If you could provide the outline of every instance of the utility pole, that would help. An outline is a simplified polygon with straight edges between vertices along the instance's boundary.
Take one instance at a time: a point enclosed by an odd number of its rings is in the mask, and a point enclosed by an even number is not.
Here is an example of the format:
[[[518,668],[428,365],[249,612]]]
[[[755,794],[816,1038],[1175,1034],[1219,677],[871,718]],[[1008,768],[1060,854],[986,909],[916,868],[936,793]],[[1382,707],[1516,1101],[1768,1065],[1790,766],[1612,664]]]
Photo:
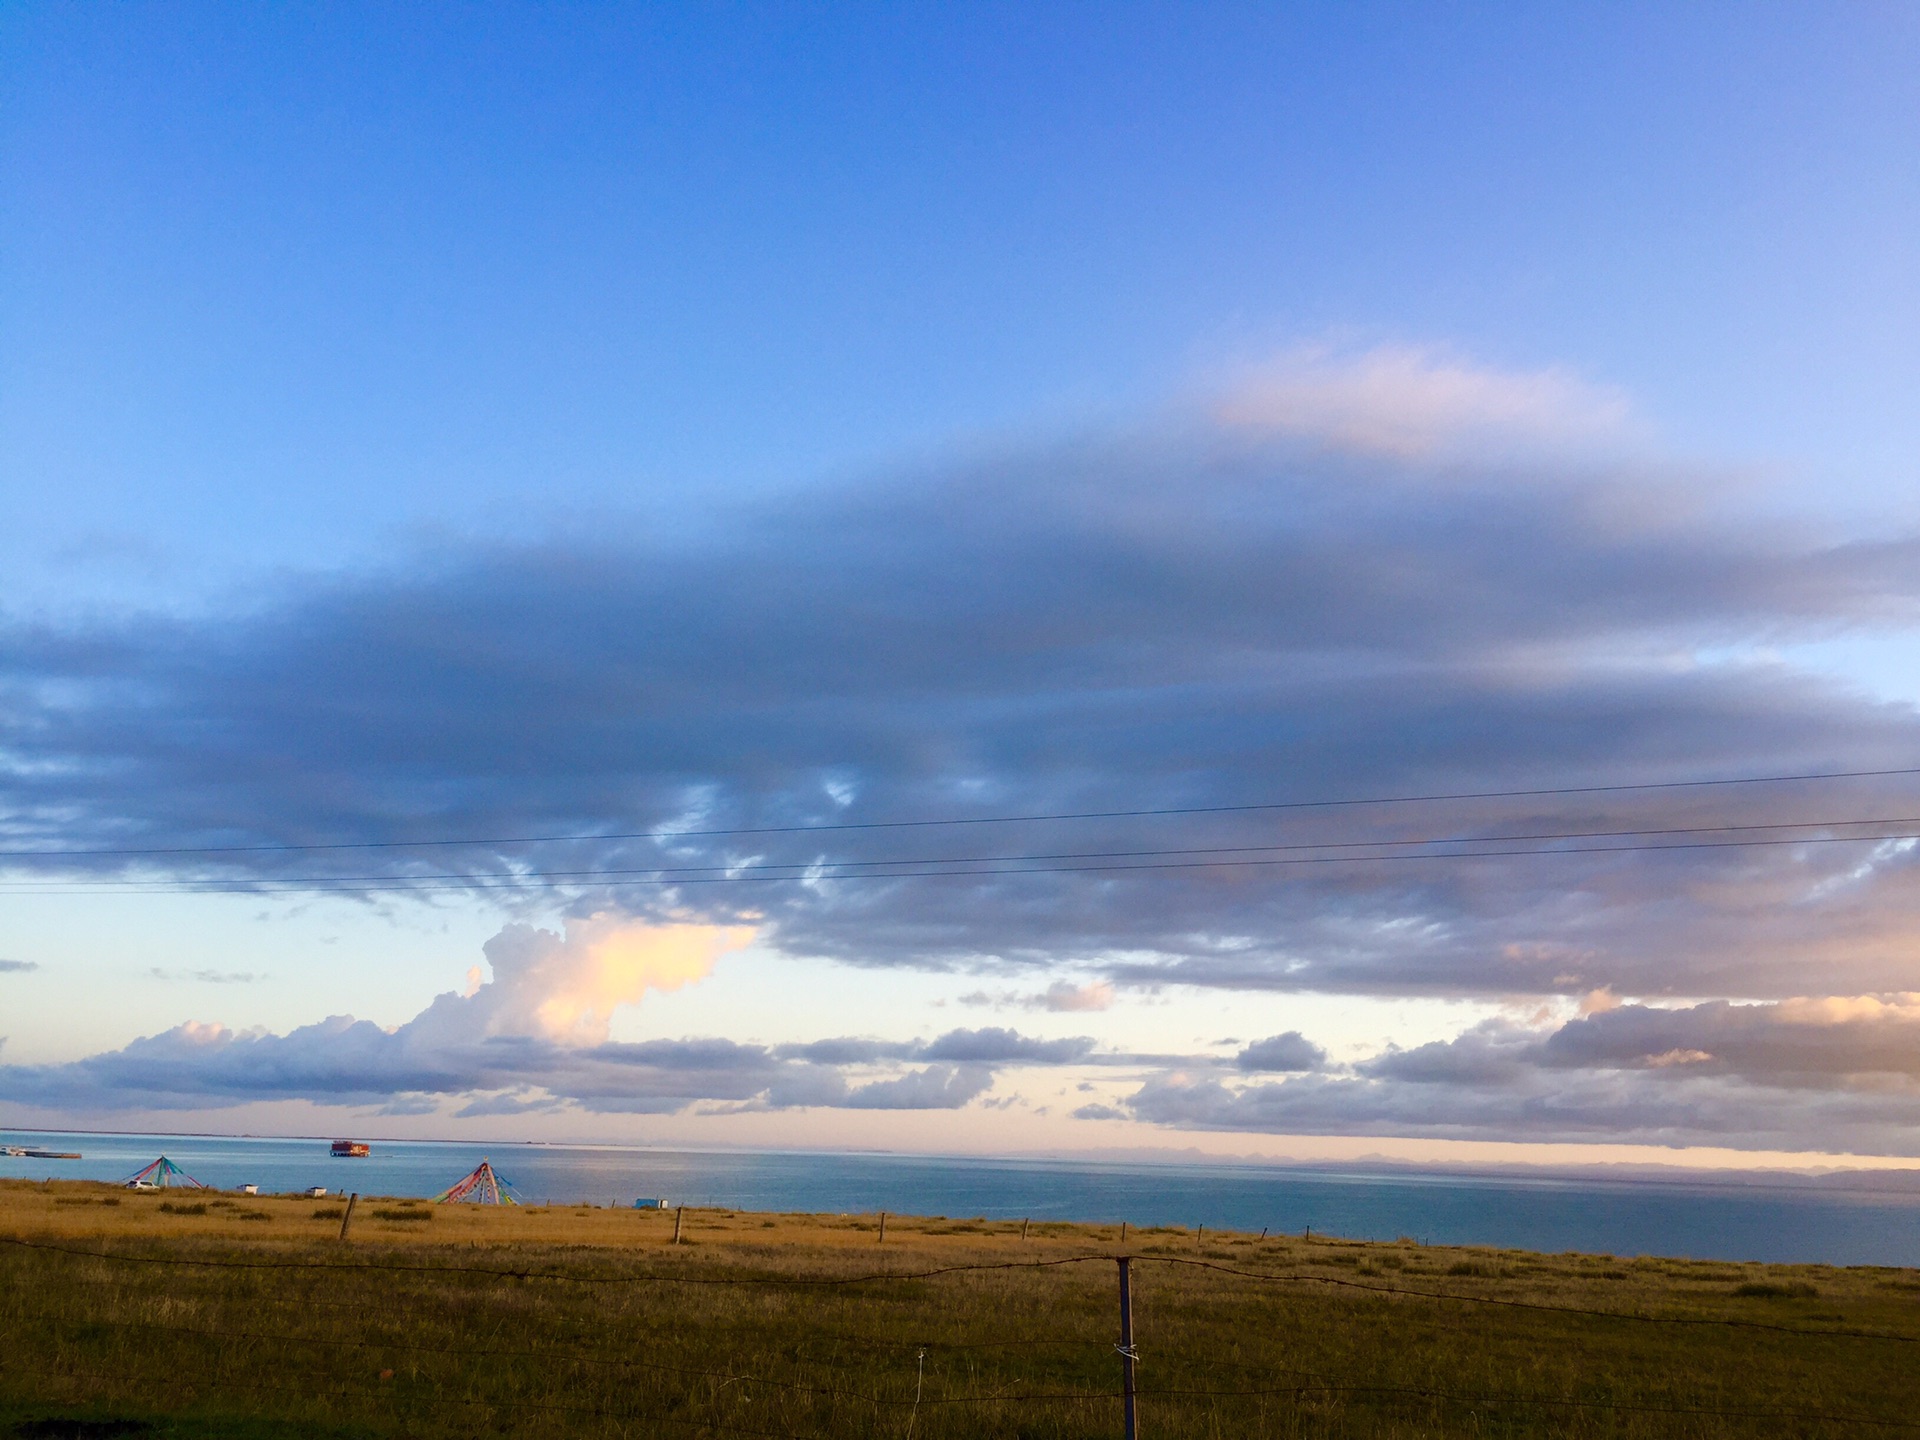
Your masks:
[[[1135,1370],[1137,1355],[1134,1347],[1130,1287],[1130,1257],[1118,1256],[1121,1336],[1118,1351],[1123,1361],[1124,1431],[1126,1440],[1137,1440],[1137,1398]]]

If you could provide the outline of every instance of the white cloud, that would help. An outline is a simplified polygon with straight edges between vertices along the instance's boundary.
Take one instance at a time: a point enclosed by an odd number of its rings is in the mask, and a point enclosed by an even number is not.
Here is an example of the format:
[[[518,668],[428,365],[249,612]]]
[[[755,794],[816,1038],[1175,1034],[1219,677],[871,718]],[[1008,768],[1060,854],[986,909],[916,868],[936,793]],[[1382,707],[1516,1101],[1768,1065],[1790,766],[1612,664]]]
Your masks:
[[[150,978],[163,981],[185,980],[209,984],[250,984],[268,977],[252,972],[228,972],[206,969],[187,971],[169,971],[155,966],[147,971]]]
[[[483,985],[471,971],[466,995],[443,994],[412,1024],[438,1043],[495,1036],[533,1036],[570,1046],[606,1042],[614,1010],[639,1002],[648,990],[671,991],[705,977],[721,955],[748,945],[755,934],[751,928],[688,924],[654,925],[606,914],[566,921],[564,936],[523,924],[509,925],[483,947],[494,977]]]
[[[1471,453],[1480,456],[1543,448],[1558,449],[1603,442],[1613,446],[1632,435],[1632,409],[1623,392],[1590,383],[1560,368],[1514,373],[1478,366],[1434,347],[1384,345],[1346,356],[1324,347],[1296,349],[1259,371],[1216,406],[1216,416],[1228,424],[1300,437],[1371,455],[1405,459]]]
[[[1111,1008],[1116,993],[1111,983],[1096,981],[1077,986],[1065,981],[1056,981],[1037,999],[1040,1005],[1051,1012],[1074,1012],[1103,1011]]]
[[[996,993],[978,990],[957,997],[957,1003],[968,1006],[1001,1009],[1015,1008],[1060,1013],[1103,1011],[1112,1008],[1116,991],[1110,982],[1092,981],[1079,985],[1062,979],[1053,983],[1044,991],[1035,993],[1009,990]]]

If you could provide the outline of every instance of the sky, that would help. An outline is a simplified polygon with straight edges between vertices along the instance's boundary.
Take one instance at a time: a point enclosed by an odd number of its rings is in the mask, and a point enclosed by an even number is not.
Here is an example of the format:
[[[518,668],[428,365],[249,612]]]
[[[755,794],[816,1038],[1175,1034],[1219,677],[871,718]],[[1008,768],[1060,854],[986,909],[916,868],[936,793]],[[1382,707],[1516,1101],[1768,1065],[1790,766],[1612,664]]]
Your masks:
[[[1920,1161],[1920,405],[1920,19],[1900,6],[480,6],[464,8],[0,5],[0,1053],[0,1124],[1029,1152],[1814,1164]]]

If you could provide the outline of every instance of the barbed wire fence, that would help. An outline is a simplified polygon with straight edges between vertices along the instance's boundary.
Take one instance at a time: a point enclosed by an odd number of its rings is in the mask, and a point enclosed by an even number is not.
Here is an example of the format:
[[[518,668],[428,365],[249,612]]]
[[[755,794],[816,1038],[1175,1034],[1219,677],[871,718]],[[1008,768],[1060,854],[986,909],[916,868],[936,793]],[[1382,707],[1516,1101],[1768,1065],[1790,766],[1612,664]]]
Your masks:
[[[240,1346],[264,1344],[433,1356],[478,1363],[516,1360],[663,1376],[857,1404],[874,1412],[904,1412],[907,1439],[922,1411],[988,1406],[1063,1405],[1103,1408],[1129,1440],[1151,1423],[1155,1401],[1268,1398],[1299,1403],[1316,1397],[1403,1400],[1458,1407],[1779,1422],[1788,1426],[1831,1426],[1862,1433],[1920,1432],[1920,1418],[1767,1406],[1724,1406],[1348,1381],[1315,1373],[1216,1360],[1216,1368],[1241,1371],[1250,1380],[1230,1387],[1139,1384],[1152,1340],[1135,1332],[1131,1303],[1137,1266],[1209,1272],[1260,1285],[1331,1288],[1399,1300],[1536,1312],[1634,1326],[1715,1327],[1805,1339],[1908,1347],[1920,1345],[1920,1334],[1832,1325],[1793,1325],[1738,1316],[1678,1315],[1443,1291],[1289,1270],[1261,1270],[1197,1257],[1105,1250],[1043,1259],[968,1262],[837,1275],[720,1275],[634,1269],[610,1274],[551,1268],[374,1259],[184,1255],[74,1245],[22,1236],[0,1236],[2,1247],[109,1266],[200,1272],[302,1273],[585,1287],[717,1287],[769,1291],[849,1291],[992,1273],[1113,1266],[1118,1302],[1113,1333],[1099,1338],[1033,1334],[979,1342],[820,1330],[807,1337],[862,1349],[914,1351],[913,1394],[896,1396],[850,1385],[808,1383],[724,1366],[690,1366],[642,1356],[612,1355],[564,1346],[461,1346],[276,1331],[259,1327],[220,1329],[155,1319],[85,1321],[91,1328],[196,1338]],[[925,1358],[930,1352],[1042,1349],[1111,1355],[1114,1365],[1112,1388],[1000,1390],[976,1394],[926,1393]],[[712,1434],[801,1436],[807,1432],[689,1416],[497,1395],[435,1395],[434,1404],[672,1426]],[[380,1389],[343,1384],[334,1370],[281,1371],[276,1381],[216,1372],[199,1387],[210,1391],[379,1400]],[[111,1386],[118,1376],[43,1361],[12,1343],[0,1346],[0,1377],[30,1375]],[[294,1308],[357,1303],[307,1297],[248,1297],[249,1305]],[[66,1275],[61,1287],[111,1284],[100,1276]],[[871,1368],[811,1358],[822,1370]]]

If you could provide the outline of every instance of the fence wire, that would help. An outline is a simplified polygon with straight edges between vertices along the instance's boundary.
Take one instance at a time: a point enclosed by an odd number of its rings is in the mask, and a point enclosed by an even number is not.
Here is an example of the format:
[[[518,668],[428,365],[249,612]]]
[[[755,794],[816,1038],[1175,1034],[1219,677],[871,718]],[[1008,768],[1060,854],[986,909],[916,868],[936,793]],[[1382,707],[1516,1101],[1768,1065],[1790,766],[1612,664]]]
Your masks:
[[[212,1342],[223,1349],[278,1346],[437,1358],[477,1365],[514,1361],[652,1375],[857,1406],[915,1416],[930,1410],[1043,1405],[1116,1406],[1124,1397],[1117,1387],[995,1388],[952,1394],[926,1388],[925,1354],[1042,1349],[1100,1355],[1114,1347],[1110,1338],[1038,1335],[981,1341],[953,1341],[825,1330],[808,1332],[804,1339],[883,1351],[917,1351],[911,1396],[895,1396],[843,1384],[813,1384],[728,1365],[683,1365],[644,1355],[614,1355],[565,1346],[458,1346],[388,1338],[342,1337],[253,1328],[243,1330],[151,1320],[86,1319],[74,1322],[73,1329],[126,1331]],[[677,1274],[655,1268],[617,1273],[372,1259],[328,1260],[290,1256],[220,1257],[88,1248],[19,1236],[0,1236],[0,1245],[69,1261],[177,1272],[235,1271],[393,1276],[407,1280],[612,1286],[655,1285],[753,1288],[765,1292],[850,1290],[994,1273],[1056,1271],[1119,1261],[1119,1252],[1084,1253],[1046,1259],[969,1262],[833,1276]],[[1212,1366],[1248,1377],[1237,1385],[1141,1385],[1135,1392],[1139,1403],[1275,1399],[1297,1406],[1320,1399],[1403,1401],[1452,1407],[1761,1421],[1879,1431],[1920,1431],[1920,1420],[1803,1408],[1672,1403],[1512,1391],[1466,1391],[1406,1384],[1350,1383],[1318,1373],[1216,1359]],[[1213,1273],[1264,1287],[1322,1286],[1382,1297],[1553,1314],[1593,1321],[1757,1331],[1806,1340],[1920,1343],[1920,1336],[1861,1328],[1787,1325],[1739,1316],[1667,1315],[1384,1284],[1292,1271],[1264,1271],[1193,1257],[1130,1253],[1130,1263]],[[724,1435],[796,1436],[807,1433],[673,1413],[661,1405],[598,1406],[500,1395],[461,1395],[436,1392],[426,1402],[497,1412],[547,1413],[628,1424],[660,1424]],[[282,1370],[278,1378],[312,1382],[299,1386],[228,1374],[178,1377],[189,1389],[385,1403],[394,1390],[348,1385],[332,1370]],[[0,1377],[23,1376],[112,1387],[123,1378],[28,1358],[17,1330],[0,1338]],[[222,1296],[215,1300],[288,1309],[327,1302],[324,1297]],[[803,1354],[795,1347],[793,1364],[827,1370],[870,1369]],[[62,1277],[62,1284],[105,1286],[113,1281],[85,1275]],[[60,1337],[61,1318],[48,1314],[40,1318]],[[677,1403],[698,1404],[690,1390]],[[434,1298],[409,1291],[409,1301]]]

